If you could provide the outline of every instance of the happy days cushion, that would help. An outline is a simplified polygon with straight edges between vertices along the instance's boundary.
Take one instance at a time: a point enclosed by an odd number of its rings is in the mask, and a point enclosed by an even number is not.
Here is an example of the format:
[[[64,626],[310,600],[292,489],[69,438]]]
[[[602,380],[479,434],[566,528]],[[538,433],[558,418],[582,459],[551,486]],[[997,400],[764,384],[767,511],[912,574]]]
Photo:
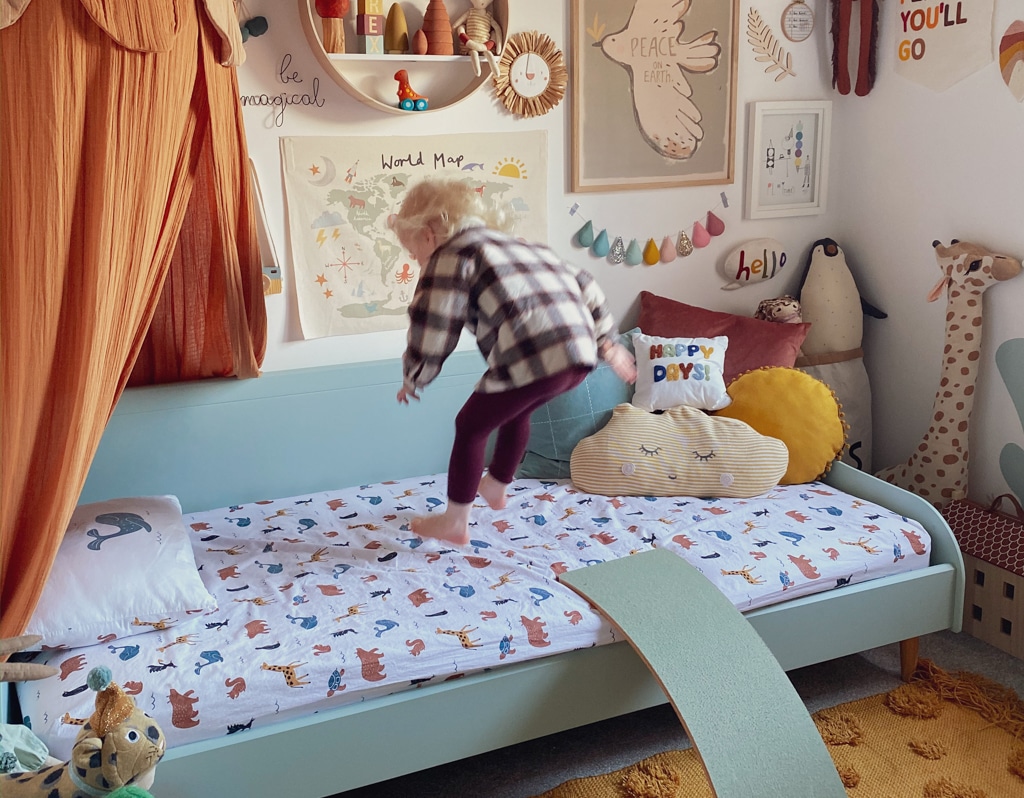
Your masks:
[[[76,507],[41,597],[25,633],[43,636],[39,645],[77,647],[133,636],[157,628],[167,628],[217,608],[216,602],[204,585],[198,572],[178,499],[173,496],[153,496],[109,500]]]
[[[766,366],[778,366],[793,367],[810,328],[810,323],[781,324],[695,306],[643,291],[640,295],[639,327],[645,334],[666,337],[726,336],[730,341],[725,363],[724,379],[727,385],[742,372]]]
[[[632,404],[646,411],[663,410],[682,405],[709,410],[717,410],[725,407],[731,402],[723,377],[728,338],[724,336],[709,338],[663,338],[636,332],[633,336],[637,370],[637,378]]]

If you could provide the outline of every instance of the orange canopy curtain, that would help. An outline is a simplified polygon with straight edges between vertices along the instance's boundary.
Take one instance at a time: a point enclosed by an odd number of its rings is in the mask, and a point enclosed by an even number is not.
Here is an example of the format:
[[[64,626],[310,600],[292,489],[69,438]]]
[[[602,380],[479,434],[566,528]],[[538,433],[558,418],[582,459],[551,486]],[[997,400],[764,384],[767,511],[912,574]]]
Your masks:
[[[240,282],[258,266],[245,150],[233,71],[219,66],[225,28],[223,9],[216,29],[194,0],[31,0],[21,17],[0,32],[0,222],[0,263],[3,269],[0,300],[0,637],[16,636],[25,628],[46,579],[103,430],[138,355],[175,251],[185,260],[188,250],[224,273],[207,299],[222,302],[224,322],[237,328],[229,347],[239,375],[255,374],[266,341],[263,307]],[[179,235],[189,207],[218,215],[209,226],[208,246],[179,245]],[[205,189],[191,206],[196,174]]]
[[[246,145],[236,82],[231,71],[232,81],[216,80],[198,84],[193,108],[220,108],[223,112],[203,117],[210,130],[196,138],[202,144],[194,175],[194,182],[182,229],[153,319],[128,385],[152,384],[222,376],[256,377],[265,352],[266,324],[261,262],[256,227],[255,200],[246,162]],[[224,69],[211,62],[202,67],[223,73]]]

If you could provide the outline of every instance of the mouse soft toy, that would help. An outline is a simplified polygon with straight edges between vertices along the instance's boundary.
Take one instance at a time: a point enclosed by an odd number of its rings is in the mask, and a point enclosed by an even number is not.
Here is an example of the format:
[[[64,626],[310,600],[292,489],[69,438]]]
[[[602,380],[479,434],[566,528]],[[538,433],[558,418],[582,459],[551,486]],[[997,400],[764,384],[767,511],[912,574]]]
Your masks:
[[[97,692],[94,712],[85,722],[75,741],[70,761],[53,764],[31,772],[11,773],[0,776],[0,794],[5,798],[94,798],[113,795],[144,796],[154,781],[155,767],[166,751],[165,737],[158,724],[135,705],[134,701],[111,678],[111,671],[103,666],[90,670],[87,680],[89,687]]]

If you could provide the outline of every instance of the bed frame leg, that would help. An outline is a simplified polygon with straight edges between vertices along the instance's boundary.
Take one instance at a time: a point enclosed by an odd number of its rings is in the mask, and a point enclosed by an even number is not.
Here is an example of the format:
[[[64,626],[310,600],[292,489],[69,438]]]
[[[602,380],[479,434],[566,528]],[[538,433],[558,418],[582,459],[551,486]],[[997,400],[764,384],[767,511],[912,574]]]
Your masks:
[[[919,651],[919,638],[915,637],[910,639],[900,641],[900,671],[901,677],[904,682],[910,682],[913,674],[917,666]]]

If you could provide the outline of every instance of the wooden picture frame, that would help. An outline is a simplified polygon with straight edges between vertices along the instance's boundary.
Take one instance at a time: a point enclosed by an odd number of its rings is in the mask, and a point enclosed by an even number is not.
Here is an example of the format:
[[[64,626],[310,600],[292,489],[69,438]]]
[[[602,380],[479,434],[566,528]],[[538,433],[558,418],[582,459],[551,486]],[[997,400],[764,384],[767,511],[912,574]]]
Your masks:
[[[759,102],[751,104],[749,121],[748,174],[746,201],[747,218],[755,219],[823,214],[826,208],[832,102],[827,100],[817,101],[781,101]]]
[[[571,185],[574,192],[628,190],[733,183],[734,177],[739,1],[731,0],[697,3],[685,0],[571,0],[572,106]]]

